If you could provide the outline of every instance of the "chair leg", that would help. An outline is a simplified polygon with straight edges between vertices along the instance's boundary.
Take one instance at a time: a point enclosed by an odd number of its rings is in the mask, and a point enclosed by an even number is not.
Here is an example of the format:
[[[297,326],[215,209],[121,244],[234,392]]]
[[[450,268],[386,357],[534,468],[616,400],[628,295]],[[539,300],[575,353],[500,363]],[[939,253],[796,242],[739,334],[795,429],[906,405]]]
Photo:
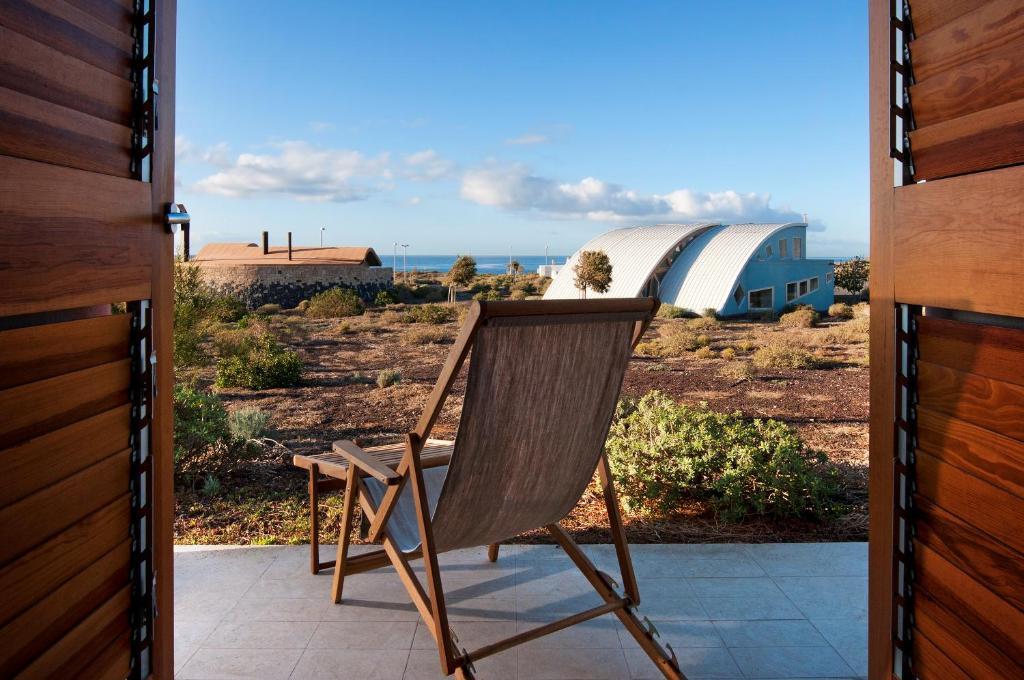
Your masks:
[[[354,510],[359,490],[359,484],[356,469],[353,464],[349,469],[346,484],[341,523],[332,586],[332,601],[336,604],[340,602],[342,597],[347,555],[353,523]]]
[[[494,543],[488,545],[488,552],[487,554],[489,562],[493,563],[497,561],[499,553],[500,543]]]
[[[318,500],[318,482],[319,472],[317,463],[313,463],[310,468],[308,486],[310,505],[310,563],[311,573],[315,575],[319,573],[319,523]]]

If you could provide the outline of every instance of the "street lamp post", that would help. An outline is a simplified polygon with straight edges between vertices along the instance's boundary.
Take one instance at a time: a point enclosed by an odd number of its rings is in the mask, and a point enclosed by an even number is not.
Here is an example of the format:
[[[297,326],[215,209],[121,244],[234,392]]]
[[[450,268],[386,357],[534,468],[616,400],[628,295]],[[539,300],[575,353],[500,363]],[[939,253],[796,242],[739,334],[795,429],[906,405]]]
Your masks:
[[[399,244],[396,240],[393,244],[393,280],[397,280],[397,249]]]
[[[410,244],[401,244],[404,250],[403,255],[403,280],[408,284],[407,269],[407,250]]]
[[[323,244],[324,234],[326,227],[322,226],[320,230],[320,247],[323,248]]]

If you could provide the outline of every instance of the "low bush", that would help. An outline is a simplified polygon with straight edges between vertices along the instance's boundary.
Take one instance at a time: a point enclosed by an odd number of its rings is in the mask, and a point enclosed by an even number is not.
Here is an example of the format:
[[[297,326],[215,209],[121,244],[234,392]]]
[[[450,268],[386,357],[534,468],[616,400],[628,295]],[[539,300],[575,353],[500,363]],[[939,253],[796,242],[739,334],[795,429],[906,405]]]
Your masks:
[[[252,460],[259,451],[232,434],[232,422],[220,398],[186,383],[177,383],[173,390],[175,475],[178,480],[194,483],[203,476],[223,475],[236,471],[239,466]]]
[[[440,344],[451,342],[452,338],[445,328],[433,326],[422,326],[409,329],[402,334],[402,341],[409,344],[423,345],[430,344]]]
[[[385,388],[392,385],[397,384],[401,381],[402,376],[400,371],[393,369],[384,369],[379,371],[376,378],[376,383],[379,388]]]
[[[440,324],[448,323],[456,319],[457,311],[453,305],[431,304],[414,305],[409,307],[402,316],[401,321],[405,323],[417,323]]]
[[[726,364],[719,369],[719,375],[724,378],[739,381],[756,378],[756,371],[752,363],[748,361],[739,360],[737,361],[732,361]]]
[[[399,300],[398,296],[390,290],[381,290],[376,295],[374,299],[374,306],[383,307],[394,304],[398,304]]]
[[[678,404],[661,392],[652,391],[638,401],[624,400],[620,404],[606,443],[612,474],[628,510],[643,513],[671,513],[678,510],[682,502],[691,498],[709,503],[717,516],[726,521],[736,521],[751,516],[823,518],[833,512],[838,488],[838,473],[822,453],[808,449],[793,430],[777,420],[744,420],[739,413],[718,413],[704,405],[693,407]]]
[[[865,302],[857,304],[853,306],[854,312],[855,317],[861,317],[868,318],[870,315],[870,304]]]
[[[233,322],[237,321],[247,313],[246,305],[239,299],[231,295],[212,292],[207,302],[206,312],[208,317],[215,320],[223,322]]]
[[[686,321],[687,328],[694,331],[714,331],[721,328],[721,323],[718,319],[713,317],[702,316],[700,317],[692,318]]]
[[[650,356],[654,357],[661,356],[662,347],[660,343],[656,341],[645,341],[637,344],[634,349],[635,354],[643,356]]]
[[[841,324],[830,327],[819,338],[821,344],[827,345],[832,344],[844,345],[865,343],[869,341],[869,319],[865,317],[856,317],[851,320]]]
[[[817,324],[819,317],[818,313],[812,309],[803,308],[782,315],[779,319],[779,325],[792,328],[812,328]]]
[[[752,361],[757,368],[768,369],[811,369],[819,366],[819,359],[805,347],[799,343],[784,339],[773,339],[753,353]]]
[[[511,291],[509,299],[514,300],[523,300],[528,299],[529,295],[526,291],[517,288]]]
[[[308,309],[310,302],[309,300],[301,300],[298,304],[295,309],[299,311],[304,313]]]
[[[658,317],[670,319],[687,318],[691,318],[696,315],[691,310],[670,304],[662,304],[659,308],[657,314]]]
[[[431,303],[442,302],[448,300],[448,293],[446,287],[435,285],[424,285],[416,287],[412,292],[415,297],[426,302]]]
[[[336,318],[362,315],[366,309],[362,300],[356,292],[349,288],[334,288],[314,295],[310,300],[304,312],[309,318]]]
[[[737,355],[737,353],[735,349],[731,347],[727,347],[722,349],[720,353],[721,358],[727,361],[731,361],[735,359]]]
[[[271,333],[260,332],[244,336],[232,353],[218,360],[215,384],[219,387],[243,387],[256,390],[293,386],[300,380],[303,366],[298,354],[283,347]]]
[[[235,439],[245,442],[260,439],[266,434],[270,419],[268,414],[255,407],[243,407],[230,413],[228,417],[228,427],[231,434]]]
[[[282,310],[282,306],[279,304],[273,303],[269,303],[260,306],[255,310],[257,314],[259,314],[267,316],[280,313]]]
[[[715,357],[715,352],[709,346],[703,346],[694,351],[694,356],[699,359],[710,359]]]
[[[719,314],[716,308],[709,307],[703,309],[701,313],[701,317],[718,320],[719,318]]]
[[[853,307],[845,303],[836,303],[829,306],[828,311],[828,316],[834,318],[847,320],[854,318],[854,312]]]
[[[472,298],[479,301],[495,301],[502,300],[502,296],[500,292],[496,290],[486,289],[488,290],[482,290],[474,294]]]
[[[743,352],[750,352],[754,350],[757,346],[753,339],[749,338],[744,338],[736,341],[736,348]]]

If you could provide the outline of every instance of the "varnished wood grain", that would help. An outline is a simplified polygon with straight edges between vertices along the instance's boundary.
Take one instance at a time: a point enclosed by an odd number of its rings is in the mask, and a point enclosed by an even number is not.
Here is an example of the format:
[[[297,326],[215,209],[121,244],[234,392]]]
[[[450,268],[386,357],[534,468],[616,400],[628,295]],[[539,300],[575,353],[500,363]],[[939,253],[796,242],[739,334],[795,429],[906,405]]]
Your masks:
[[[126,178],[131,176],[131,159],[130,148],[101,141],[73,132],[59,129],[22,116],[0,111],[0,154],[44,162]]]
[[[130,15],[120,13],[112,24],[102,18],[103,11],[101,3],[77,3],[72,0],[24,0],[51,16],[56,17],[116,47],[130,57],[133,47],[133,41],[131,32]]]
[[[913,632],[914,647],[913,662],[912,668],[915,675],[919,680],[975,680],[970,675],[950,659],[943,650],[930,639],[920,629],[915,628]]]
[[[1014,384],[958,371],[924,361],[918,361],[918,402],[925,407],[1020,441],[1024,441],[1024,386]]]
[[[919,36],[925,36],[932,32],[962,16],[985,5],[990,0],[911,0],[911,12],[915,33]]]
[[[11,387],[127,358],[129,353],[129,329],[130,317],[120,314],[38,326],[0,332],[0,389]]]
[[[978,323],[969,323],[923,315],[919,320],[918,346],[921,359],[927,362],[944,366],[958,371],[1024,386],[1024,333],[1016,329]]]
[[[81,668],[82,677],[87,677],[96,680],[122,680],[129,675],[131,656],[131,648],[129,635],[118,635],[113,637],[113,641],[94,658]]]
[[[1024,162],[1024,99],[1015,101],[911,131],[910,141],[914,162],[914,178],[928,180],[998,168]]]
[[[74,7],[113,28],[127,34],[131,34],[132,17],[134,11],[131,0],[66,0],[67,4]]]
[[[919,407],[917,422],[918,447],[929,454],[1017,497],[1024,498],[1024,443],[981,428],[956,418],[939,413],[927,408]]]
[[[58,105],[9,88],[0,87],[0,111],[17,115],[57,130],[71,132],[84,137],[126,149],[131,149],[131,127],[116,123],[84,113],[73,108]],[[9,140],[4,140],[4,144],[11,144]]]
[[[93,563],[118,546],[129,534],[130,503],[127,491],[115,501],[93,513],[30,551],[18,559],[0,567],[0,592],[4,593],[4,606],[0,608],[0,625],[4,624],[77,574],[86,566]]]
[[[891,189],[895,202],[891,225],[894,251],[901,255],[893,261],[895,295],[902,302],[943,308],[1024,317],[1024,297],[1019,293],[1024,286],[1024,194],[1019,190],[1024,184],[1024,165]]]
[[[925,33],[909,43],[914,75],[918,80],[924,80],[976,58],[986,52],[1002,45],[1024,40],[1024,9],[1018,0],[990,0],[979,7],[954,19],[945,25],[933,31]]]

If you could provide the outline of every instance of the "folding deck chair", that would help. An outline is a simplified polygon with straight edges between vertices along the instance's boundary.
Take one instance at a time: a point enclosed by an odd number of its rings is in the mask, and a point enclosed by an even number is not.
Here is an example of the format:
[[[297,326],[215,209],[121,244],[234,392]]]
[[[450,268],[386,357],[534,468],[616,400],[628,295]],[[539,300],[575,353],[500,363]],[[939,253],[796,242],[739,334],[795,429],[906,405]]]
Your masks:
[[[443,674],[473,679],[473,662],[528,641],[608,613],[614,613],[667,678],[683,679],[674,654],[663,649],[633,611],[640,601],[617,500],[603,448],[632,349],[650,322],[659,304],[654,299],[603,299],[574,301],[474,302],[415,430],[405,437],[403,457],[396,463],[342,440],[333,447],[349,464],[332,591],[333,602],[341,602],[345,577],[392,563],[437,643]],[[540,526],[547,529],[602,598],[605,604],[470,651],[457,648],[450,630],[438,564],[439,553],[487,544],[490,561],[497,559],[499,542]],[[617,593],[613,579],[597,569],[558,522],[574,508],[596,470],[600,476],[625,593]],[[473,350],[458,434],[446,464],[424,465],[420,454],[469,351]],[[357,501],[369,523],[368,538],[383,542],[383,550],[348,557],[354,510]],[[408,560],[423,556],[426,586],[419,581]]]

